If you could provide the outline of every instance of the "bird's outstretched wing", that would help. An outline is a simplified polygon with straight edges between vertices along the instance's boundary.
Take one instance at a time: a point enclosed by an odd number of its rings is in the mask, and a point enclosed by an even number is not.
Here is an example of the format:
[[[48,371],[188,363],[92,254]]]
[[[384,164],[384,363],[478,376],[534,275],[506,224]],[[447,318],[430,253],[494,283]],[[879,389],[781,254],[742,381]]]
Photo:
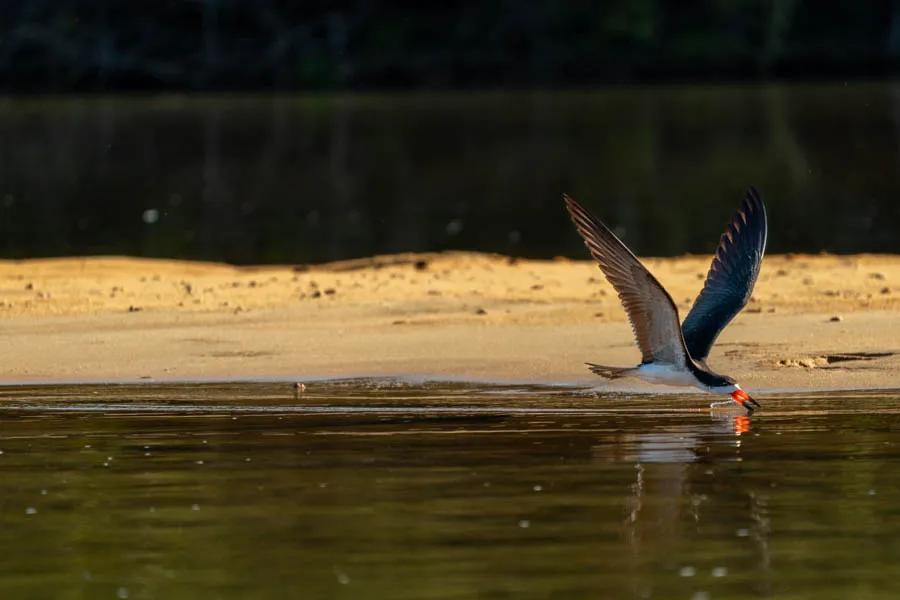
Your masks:
[[[696,360],[705,361],[713,344],[720,333],[733,318],[748,302],[759,273],[767,239],[767,218],[765,206],[758,192],[752,186],[722,235],[703,288],[682,326],[685,341],[691,356]]]
[[[682,334],[677,308],[670,296],[653,275],[649,273],[629,249],[602,223],[591,215],[571,197],[563,195],[567,209],[586,246],[617,293],[629,317],[644,362],[656,361],[683,366],[688,358]]]

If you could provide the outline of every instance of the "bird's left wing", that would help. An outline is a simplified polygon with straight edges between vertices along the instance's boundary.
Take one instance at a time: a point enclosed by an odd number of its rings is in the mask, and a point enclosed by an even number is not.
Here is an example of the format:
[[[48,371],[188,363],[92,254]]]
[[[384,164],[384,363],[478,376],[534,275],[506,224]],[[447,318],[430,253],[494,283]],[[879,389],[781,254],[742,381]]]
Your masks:
[[[752,186],[722,235],[703,288],[682,326],[684,337],[688,350],[693,358],[700,361],[705,361],[718,335],[748,302],[759,273],[767,239],[767,218],[765,206],[758,192]]]
[[[563,195],[569,213],[586,246],[617,293],[628,315],[638,345],[642,354],[642,362],[658,362],[683,366],[688,359],[682,334],[677,308],[670,296],[662,286],[625,245],[601,222],[589,213],[571,197]]]

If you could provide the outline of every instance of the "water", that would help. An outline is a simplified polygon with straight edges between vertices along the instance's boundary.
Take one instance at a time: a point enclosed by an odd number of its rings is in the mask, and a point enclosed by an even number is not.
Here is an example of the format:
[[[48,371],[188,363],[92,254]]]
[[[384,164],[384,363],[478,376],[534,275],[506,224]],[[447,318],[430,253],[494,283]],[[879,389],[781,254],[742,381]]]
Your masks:
[[[723,226],[749,184],[757,185],[770,205],[770,251],[900,252],[896,224],[900,218],[900,82],[838,83],[809,85],[685,86],[621,87],[585,92],[435,93],[212,96],[0,98],[0,257],[108,253],[224,260],[243,263],[318,261],[401,251],[471,249],[541,257],[585,255],[560,203],[565,190],[607,219],[642,256],[713,251]]]
[[[0,595],[7,597],[104,598],[588,598],[894,598],[900,591],[896,569],[900,555],[900,438],[900,396],[894,393],[826,394],[761,398],[764,408],[751,418],[707,409],[708,397],[599,397],[585,390],[357,382],[314,384],[298,398],[287,384],[234,385],[26,387],[2,388],[0,418]]]

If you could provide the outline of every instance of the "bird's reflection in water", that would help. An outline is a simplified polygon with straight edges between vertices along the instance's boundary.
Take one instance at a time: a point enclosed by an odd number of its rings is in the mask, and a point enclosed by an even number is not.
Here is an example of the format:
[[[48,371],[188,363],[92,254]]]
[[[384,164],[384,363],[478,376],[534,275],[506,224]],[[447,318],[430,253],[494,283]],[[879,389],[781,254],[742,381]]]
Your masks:
[[[767,569],[768,561],[766,494],[738,475],[739,467],[753,420],[747,415],[712,415],[703,426],[678,424],[667,430],[660,428],[648,433],[622,433],[617,450],[611,456],[609,448],[595,448],[594,457],[601,460],[634,463],[634,478],[624,505],[623,539],[633,560],[636,575],[649,565],[676,573],[682,568],[693,569],[686,555],[685,541],[710,528],[726,527],[733,530],[735,544],[746,544],[741,538],[750,538],[757,558],[753,563]],[[634,593],[641,597],[653,592],[645,579],[635,576]],[[721,564],[720,568],[740,568],[740,565]]]

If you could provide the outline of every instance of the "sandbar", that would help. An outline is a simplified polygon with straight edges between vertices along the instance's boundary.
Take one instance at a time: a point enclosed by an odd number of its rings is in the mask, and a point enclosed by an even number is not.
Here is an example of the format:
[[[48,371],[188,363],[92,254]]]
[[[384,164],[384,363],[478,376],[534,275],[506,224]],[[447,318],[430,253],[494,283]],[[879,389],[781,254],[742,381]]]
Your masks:
[[[651,392],[667,390],[633,381],[604,382],[586,370],[584,361],[616,365],[635,365],[640,359],[625,314],[615,294],[595,265],[587,260],[530,260],[491,254],[448,252],[381,256],[317,265],[235,266],[226,264],[123,257],[86,257],[0,261],[0,383],[264,380],[305,381],[327,378],[372,377],[596,386],[601,389]],[[900,255],[768,255],[750,303],[722,334],[709,359],[710,366],[761,392],[900,388]],[[710,256],[641,259],[673,295],[683,318],[702,286]]]

